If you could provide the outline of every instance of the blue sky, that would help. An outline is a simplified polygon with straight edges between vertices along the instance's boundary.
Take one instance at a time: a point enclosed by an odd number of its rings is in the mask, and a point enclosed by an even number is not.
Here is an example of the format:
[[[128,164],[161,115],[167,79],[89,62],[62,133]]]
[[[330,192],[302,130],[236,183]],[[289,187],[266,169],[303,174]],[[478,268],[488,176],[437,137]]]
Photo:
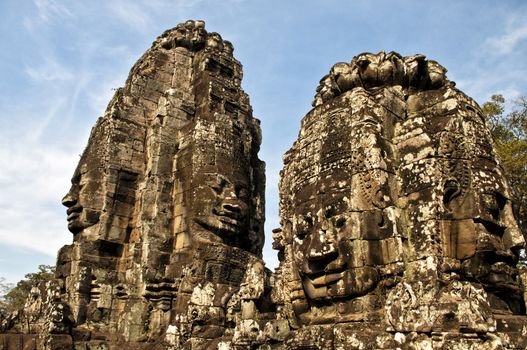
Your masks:
[[[360,52],[396,51],[404,55],[422,53],[446,66],[449,79],[456,81],[458,87],[481,103],[497,92],[511,99],[527,93],[527,1],[454,1],[392,0],[349,1],[271,0],[262,1],[240,0],[207,1],[203,0],[21,0],[1,0],[0,5],[0,184],[0,277],[15,283],[26,273],[36,271],[38,264],[54,264],[57,249],[73,240],[66,227],[66,214],[59,201],[69,188],[69,181],[95,120],[102,114],[115,88],[122,86],[131,67],[159,34],[187,19],[204,19],[208,31],[215,31],[234,44],[236,57],[244,66],[243,88],[250,96],[255,116],[261,119],[264,139],[259,157],[267,163],[267,210],[265,260],[272,269],[277,263],[276,254],[271,249],[271,230],[278,226],[278,173],[282,166],[281,157],[297,137],[300,120],[309,110],[318,80],[338,61],[349,61]]]

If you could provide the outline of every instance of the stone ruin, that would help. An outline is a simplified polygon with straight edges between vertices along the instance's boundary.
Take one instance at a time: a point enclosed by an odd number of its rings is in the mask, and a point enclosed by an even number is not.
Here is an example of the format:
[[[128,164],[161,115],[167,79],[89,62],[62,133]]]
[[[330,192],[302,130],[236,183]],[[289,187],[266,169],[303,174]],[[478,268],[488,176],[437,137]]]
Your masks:
[[[188,349],[424,349],[523,349],[527,347],[526,290],[516,265],[525,242],[512,214],[509,189],[479,106],[445,77],[446,69],[421,55],[403,57],[396,53],[360,54],[349,63],[336,63],[320,82],[311,110],[302,121],[298,139],[285,155],[280,181],[280,228],[273,230],[273,245],[281,261],[274,273],[266,269],[262,259],[264,212],[264,164],[257,155],[261,141],[259,121],[253,117],[248,97],[241,88],[242,66],[233,56],[233,45],[216,33],[207,33],[203,21],[188,21],[162,34],[133,67],[124,87],[117,90],[104,115],[98,120],[72,179],[72,188],[63,200],[74,242],[59,250],[55,279],[34,287],[24,309],[11,315],[1,326],[0,350]]]

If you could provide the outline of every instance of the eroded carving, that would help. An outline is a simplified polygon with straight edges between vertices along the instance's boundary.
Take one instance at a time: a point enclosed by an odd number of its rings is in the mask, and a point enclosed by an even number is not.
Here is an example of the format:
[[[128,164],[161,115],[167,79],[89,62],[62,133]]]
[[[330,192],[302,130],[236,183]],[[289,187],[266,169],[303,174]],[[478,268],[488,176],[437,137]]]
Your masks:
[[[72,320],[63,331],[76,346],[90,347],[94,339],[116,349],[126,343],[144,347],[145,341],[183,348],[195,348],[197,343],[209,346],[224,335],[231,339],[239,319],[256,318],[260,307],[254,303],[268,290],[269,273],[264,269],[261,254],[264,238],[264,165],[257,156],[261,139],[259,123],[253,116],[248,98],[241,88],[241,64],[232,57],[233,46],[216,33],[207,33],[203,21],[187,21],[164,33],[133,67],[124,87],[117,90],[106,111],[95,126],[72,179],[72,187],[62,201],[67,208],[68,229],[74,234],[74,243],[60,250],[57,267],[58,300],[40,301],[45,295],[34,296],[38,302],[68,306],[66,314]],[[34,313],[33,318],[49,319],[50,315]],[[228,307],[238,294],[236,308]]]
[[[350,63],[341,62],[334,65],[328,74],[321,79],[320,84],[317,88],[317,93],[312,104],[315,107],[357,87],[367,89],[385,86],[401,86],[405,88],[423,90],[440,88],[446,81],[446,69],[433,60],[427,60],[425,56],[419,55],[404,57],[395,52],[380,52],[379,54],[363,53],[354,57]]]
[[[391,348],[420,345],[439,349],[456,343],[482,350],[490,346],[486,339],[497,339],[500,345],[513,347],[525,341],[520,339],[521,326],[505,337],[496,325],[525,319],[524,303],[516,266],[519,250],[525,243],[512,216],[509,190],[479,107],[445,78],[446,69],[422,55],[403,57],[397,54],[382,52],[376,55],[367,53],[356,56],[351,63],[337,63],[321,81],[316,93],[313,110],[304,117],[298,139],[285,156],[280,186],[281,201],[280,205],[281,229],[273,231],[281,262],[276,276],[286,292],[274,294],[282,315],[289,318],[294,329],[285,342],[291,347],[313,345],[327,349],[341,346]],[[473,339],[466,334],[482,334]]]

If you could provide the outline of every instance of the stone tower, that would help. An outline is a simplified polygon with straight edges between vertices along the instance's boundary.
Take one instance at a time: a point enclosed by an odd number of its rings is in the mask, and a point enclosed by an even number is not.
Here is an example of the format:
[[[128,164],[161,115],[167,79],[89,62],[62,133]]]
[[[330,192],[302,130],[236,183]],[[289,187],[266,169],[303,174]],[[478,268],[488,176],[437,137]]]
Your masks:
[[[275,245],[280,251],[281,262],[277,274],[284,291],[277,294],[276,301],[294,328],[286,342],[286,348],[357,349],[377,348],[440,349],[453,348],[480,349],[522,348],[527,344],[525,306],[518,278],[518,251],[525,243],[512,214],[509,189],[493,147],[480,107],[445,78],[446,69],[421,55],[403,57],[395,52],[375,54],[365,53],[357,56],[349,63],[337,63],[321,81],[311,110],[303,119],[298,139],[286,154],[280,182],[280,207],[281,229],[275,231]]]
[[[73,233],[73,244],[64,247],[59,251],[54,289],[43,285],[41,293],[52,294],[53,303],[47,302],[47,311],[41,311],[45,297],[36,292],[26,313],[19,315],[19,331],[41,335],[33,337],[38,349],[76,346],[121,348],[125,345],[142,350],[147,344],[177,348],[197,348],[203,343],[219,342],[226,332],[232,331],[242,302],[260,297],[266,277],[261,255],[264,238],[264,164],[257,155],[261,141],[259,121],[253,117],[248,97],[241,88],[242,66],[233,56],[233,45],[216,33],[207,33],[203,21],[188,21],[162,34],[132,68],[124,87],[117,90],[104,115],[96,122],[72,180],[72,187],[62,202],[67,208],[69,230]],[[248,277],[247,270],[259,274],[252,295],[240,295],[240,286]],[[32,327],[25,327],[23,318],[31,319]],[[60,312],[50,326],[50,314]],[[6,345],[6,349],[19,349],[14,345]]]

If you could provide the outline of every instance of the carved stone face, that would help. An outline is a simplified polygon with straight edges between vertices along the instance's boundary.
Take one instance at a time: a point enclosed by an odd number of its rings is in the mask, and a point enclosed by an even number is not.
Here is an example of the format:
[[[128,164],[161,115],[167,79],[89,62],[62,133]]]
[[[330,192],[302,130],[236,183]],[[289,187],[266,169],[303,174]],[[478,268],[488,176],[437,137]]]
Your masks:
[[[495,156],[489,135],[481,124],[458,118],[452,120],[446,128],[439,152],[450,159],[443,167],[447,177],[443,182],[443,204],[445,211],[445,219],[442,229],[442,251],[447,262],[452,259],[443,270],[459,273],[464,280],[480,284],[485,288],[493,308],[515,313],[520,313],[523,302],[519,300],[520,290],[517,265],[520,249],[526,244],[513,216],[510,191],[500,166],[493,160]],[[474,115],[471,119],[476,120],[478,116]],[[464,135],[463,141],[459,135]]]
[[[359,133],[354,144],[349,144],[351,157],[346,166],[334,167],[327,165],[331,170],[327,176],[322,176],[316,186],[318,192],[314,203],[309,205],[299,205],[293,226],[293,248],[295,264],[298,269],[306,296],[313,301],[331,300],[332,302],[366,295],[376,287],[381,278],[379,267],[392,262],[386,251],[388,240],[393,237],[394,225],[394,217],[389,215],[391,202],[389,179],[388,173],[384,170],[387,161],[383,154],[379,130],[371,126],[371,122],[360,121],[353,124],[353,132]],[[322,148],[321,159],[331,160],[334,153],[333,142],[337,147],[342,141],[334,142],[340,138],[336,134],[323,143]]]
[[[87,171],[85,166],[79,165],[72,179],[72,185],[69,191],[62,200],[62,204],[67,207],[67,218],[69,231],[75,234],[79,233],[85,229],[98,223],[103,205],[103,200],[104,196],[101,192],[102,182],[102,176],[94,171]]]
[[[395,245],[396,239],[394,234],[396,223],[392,193],[391,150],[382,137],[384,130],[376,113],[364,113],[351,116],[348,110],[337,110],[324,112],[324,117],[317,120],[317,129],[309,135],[313,140],[306,138],[305,144],[297,145],[299,153],[291,154],[282,177],[293,183],[283,191],[291,191],[286,209],[292,211],[286,216],[291,217],[290,222],[284,225],[285,234],[291,237],[291,250],[295,271],[300,279],[307,304],[299,301],[294,311],[305,322],[325,323],[340,320],[358,319],[380,308],[375,289],[385,277],[384,267],[401,260],[400,248]],[[318,171],[315,178],[311,180],[308,170]],[[324,308],[324,318],[319,315],[318,308]],[[354,96],[365,104],[363,95]],[[296,174],[308,175],[306,180]],[[324,138],[318,139],[323,132]]]
[[[249,193],[248,184],[245,179],[230,179],[225,176],[218,174],[209,173],[204,175],[204,184],[196,191],[196,200],[195,205],[199,210],[199,214],[193,219],[201,228],[211,232],[228,241],[248,228],[249,200]]]
[[[518,271],[516,267],[519,251],[525,244],[524,239],[515,221],[510,200],[508,199],[505,181],[497,172],[486,169],[481,169],[470,192],[458,199],[454,198],[447,200],[447,205],[452,208],[454,217],[472,217],[467,220],[451,221],[451,236],[456,236],[457,240],[455,250],[452,255],[460,261],[460,272],[466,279],[476,281],[483,284],[486,288],[501,293],[511,291],[518,292],[519,288],[517,280]]]
[[[488,287],[495,287],[506,290],[511,289],[518,291],[518,284],[516,280],[518,271],[515,265],[518,261],[518,249],[523,246],[523,238],[519,230],[514,223],[510,201],[497,191],[493,193],[482,193],[480,198],[482,211],[473,220],[477,239],[474,256],[462,262],[461,272],[468,278],[475,279]]]
[[[257,254],[263,243],[263,167],[260,161],[256,159],[258,130],[256,125],[248,124],[246,120],[236,121],[230,115],[217,115],[215,121],[198,120],[194,128],[193,141],[196,145],[191,154],[192,170],[182,178],[190,190],[185,215],[190,234],[190,239],[219,242]],[[187,165],[189,161],[181,160],[178,164]],[[186,171],[183,166],[181,173]]]
[[[314,216],[308,214],[297,218],[296,224],[293,228],[295,234],[293,245],[295,264],[299,271],[306,296],[313,301],[330,300],[365,295],[374,288],[379,280],[379,274],[375,265],[382,264],[382,257],[379,252],[374,251],[375,246],[368,241],[361,239],[360,213],[354,213],[338,211],[338,205],[320,207]]]

